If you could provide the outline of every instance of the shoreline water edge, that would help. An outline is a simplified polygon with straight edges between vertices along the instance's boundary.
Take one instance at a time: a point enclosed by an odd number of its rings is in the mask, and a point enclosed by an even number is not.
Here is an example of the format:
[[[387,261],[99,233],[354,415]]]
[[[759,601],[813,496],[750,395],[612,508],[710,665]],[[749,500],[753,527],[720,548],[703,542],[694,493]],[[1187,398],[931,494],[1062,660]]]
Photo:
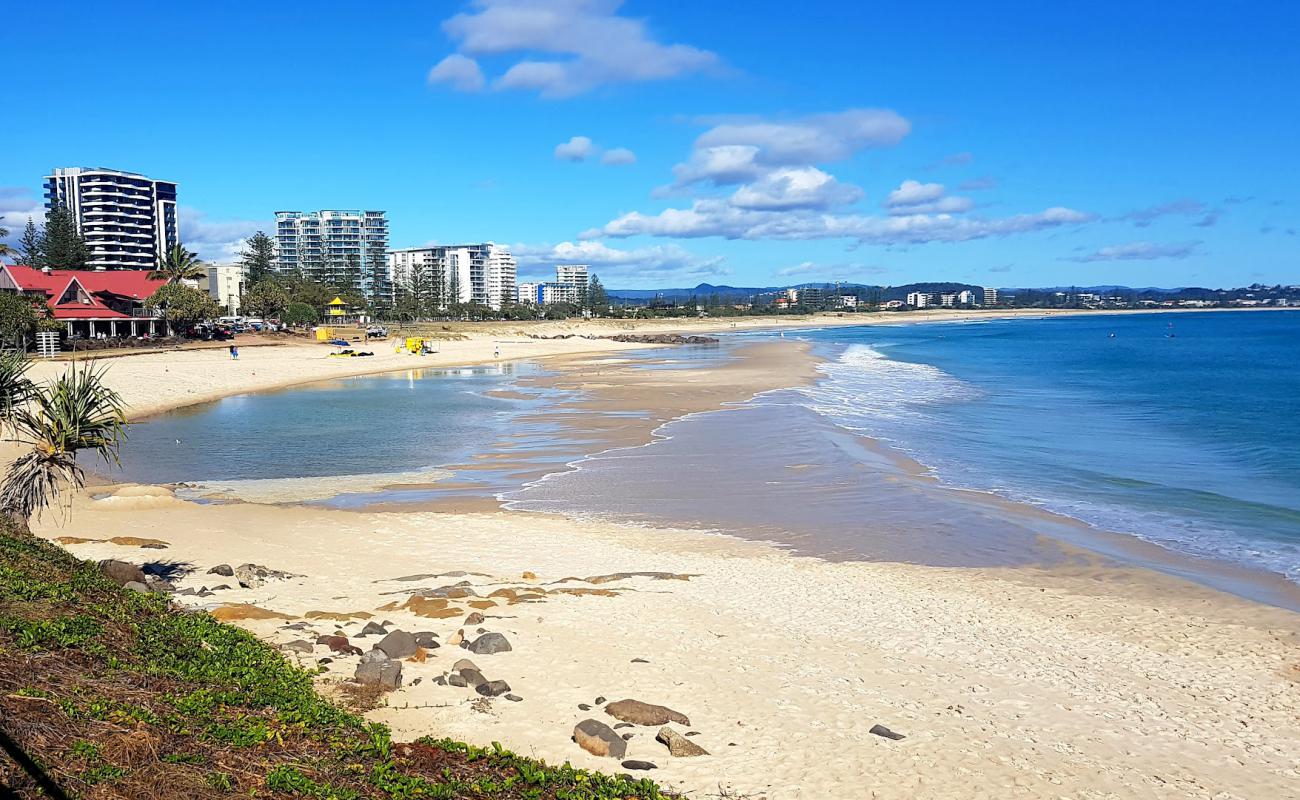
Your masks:
[[[652,778],[700,797],[969,797],[995,793],[1029,797],[1279,797],[1300,783],[1300,667],[1295,656],[1300,616],[1179,579],[1191,565],[1119,538],[1106,554],[1060,531],[1083,523],[1000,498],[943,487],[917,463],[860,434],[835,445],[870,450],[859,478],[869,491],[950,505],[1024,555],[1018,560],[962,556],[942,565],[907,556],[901,532],[895,558],[810,557],[794,531],[740,538],[710,525],[669,525],[529,508],[528,490],[593,458],[662,439],[662,429],[721,409],[739,424],[753,396],[810,385],[823,376],[809,343],[793,340],[732,342],[700,366],[678,351],[597,340],[537,340],[475,333],[419,368],[490,362],[493,348],[543,366],[488,391],[520,406],[498,437],[438,470],[304,478],[296,489],[281,482],[195,489],[139,484],[99,485],[75,499],[67,520],[42,519],[35,529],[83,557],[174,561],[193,567],[175,583],[184,603],[203,607],[281,645],[340,633],[365,650],[367,623],[435,634],[442,646],[404,667],[405,683],[371,714],[401,735],[450,735],[481,743],[497,740],[522,753],[607,770],[615,763],[589,755],[568,739],[574,723],[603,715],[595,698],[632,698],[673,707],[691,718],[683,728],[708,756],[673,757],[651,730],[629,727],[628,757],[655,762]],[[163,354],[122,360],[112,371],[135,414],[146,415],[211,398],[345,375],[294,348],[257,348],[242,380],[212,381],[217,355]],[[507,680],[519,702],[483,701],[479,694],[444,684],[453,663],[464,655],[491,679]],[[288,657],[324,669],[324,686],[351,677],[356,657],[296,644]],[[248,583],[208,573],[217,564],[258,563],[285,575]],[[454,643],[502,633],[513,645],[508,652],[466,654]],[[720,475],[682,473],[676,479],[699,490],[726,486]],[[112,542],[121,536],[161,542],[160,554]],[[336,494],[366,497],[356,506],[320,504]],[[907,735],[894,741],[870,733],[876,723]],[[823,466],[791,457],[783,468],[801,472]],[[392,355],[367,371],[404,369]],[[776,497],[792,483],[774,475],[770,491]],[[160,388],[158,366],[179,385]],[[1251,578],[1233,572],[1221,586]]]

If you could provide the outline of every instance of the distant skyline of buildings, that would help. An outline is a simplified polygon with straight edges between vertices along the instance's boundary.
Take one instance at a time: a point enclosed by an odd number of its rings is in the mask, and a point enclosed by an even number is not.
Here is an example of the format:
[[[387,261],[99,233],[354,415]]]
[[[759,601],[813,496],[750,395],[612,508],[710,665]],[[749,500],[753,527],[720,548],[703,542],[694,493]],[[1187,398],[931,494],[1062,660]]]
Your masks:
[[[395,290],[407,293],[414,292],[427,299],[437,298],[442,306],[448,303],[477,303],[498,310],[505,304],[515,301],[517,296],[517,262],[508,247],[491,242],[462,245],[434,245],[390,250],[387,255],[387,274]]]
[[[549,282],[531,282],[519,284],[516,298],[518,303],[525,304],[547,305],[557,303],[580,304],[584,298],[589,285],[590,275],[589,265],[581,264],[564,264],[555,266],[557,280]]]
[[[337,286],[354,286],[368,296],[390,296],[392,290],[388,275],[388,225],[385,211],[324,209],[316,211],[275,211],[276,271],[281,274],[300,274],[312,280]]]
[[[165,260],[167,252],[179,242],[177,215],[177,183],[157,180],[140,174],[98,167],[63,167],[54,169],[44,179],[45,207],[48,212],[61,205],[70,211],[89,252],[87,266],[92,269],[152,269]]]

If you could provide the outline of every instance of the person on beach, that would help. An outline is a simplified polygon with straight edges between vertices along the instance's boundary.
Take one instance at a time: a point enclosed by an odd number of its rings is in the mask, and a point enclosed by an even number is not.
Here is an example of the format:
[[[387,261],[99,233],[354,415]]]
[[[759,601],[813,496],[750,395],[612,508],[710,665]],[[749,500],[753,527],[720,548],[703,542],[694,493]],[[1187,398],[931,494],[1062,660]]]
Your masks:
[[[498,343],[494,347],[494,358],[499,360],[500,356],[500,348]]]
[[[228,348],[232,360],[238,360],[238,349],[236,345],[232,344]]]

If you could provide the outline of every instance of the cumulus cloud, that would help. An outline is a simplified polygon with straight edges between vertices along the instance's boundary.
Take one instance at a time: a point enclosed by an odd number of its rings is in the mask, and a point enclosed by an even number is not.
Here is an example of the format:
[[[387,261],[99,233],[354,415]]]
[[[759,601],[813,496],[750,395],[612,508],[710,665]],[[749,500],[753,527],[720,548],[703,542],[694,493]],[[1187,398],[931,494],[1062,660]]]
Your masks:
[[[445,83],[460,91],[472,92],[481,90],[485,86],[486,80],[478,63],[473,59],[460,54],[452,54],[445,58],[431,69],[426,78],[429,84]]]
[[[1148,241],[1140,241],[1103,247],[1089,254],[1071,259],[1080,262],[1132,260],[1183,259],[1194,253],[1199,242],[1161,245]]]
[[[728,275],[732,271],[726,266],[723,257],[707,257],[699,256],[677,245],[657,245],[628,249],[610,247],[602,242],[589,240],[548,245],[517,244],[511,248],[522,272],[543,277],[552,277],[554,264],[577,263],[590,265],[592,272],[600,275],[603,282],[630,280],[641,281],[672,279],[701,279]]]
[[[742,209],[757,209],[773,211],[801,209],[823,209],[855,202],[862,197],[862,191],[857,187],[840,183],[832,176],[814,167],[776,169],[751,183],[741,186],[730,198],[731,206]]]
[[[273,231],[273,226],[266,222],[243,220],[210,220],[204,212],[182,205],[178,210],[179,235],[182,243],[189,249],[197,253],[200,258],[211,263],[231,262],[237,260],[244,247],[245,240],[258,230]]]
[[[973,204],[969,198],[954,196],[946,196],[944,185],[936,183],[923,183],[913,180],[904,180],[901,185],[887,196],[884,205],[891,215],[899,216],[903,215],[963,213],[971,209]]]
[[[683,186],[704,181],[719,185],[735,184],[751,180],[776,167],[807,166],[843,160],[864,149],[895,146],[910,132],[910,123],[894,111],[882,109],[851,109],[840,113],[821,114],[781,121],[746,118],[724,118],[697,138],[690,159],[674,168],[677,186]]]
[[[840,238],[855,239],[862,243],[887,245],[935,242],[955,242],[1033,232],[1092,221],[1093,215],[1067,208],[1053,207],[1039,212],[998,218],[958,217],[947,214],[916,214],[882,217],[852,214],[781,212],[737,208],[725,200],[703,198],[695,201],[690,208],[670,208],[652,216],[633,211],[614,219],[601,228],[586,232],[583,238],[608,237],[618,238],[640,235],[683,238],[720,237],[731,239],[781,239],[794,240]]]
[[[626,148],[612,148],[604,153],[601,160],[603,164],[614,166],[635,164],[637,160],[635,153],[631,150]]]
[[[472,0],[469,12],[457,14],[443,22],[442,29],[456,42],[458,52],[435,67],[435,72],[458,57],[437,79],[463,91],[479,91],[487,85],[475,57],[518,57],[517,61],[489,85],[496,90],[532,90],[547,98],[571,97],[608,84],[663,80],[716,69],[721,61],[715,53],[684,44],[667,44],[655,41],[644,20],[618,15],[622,0]]]
[[[913,180],[904,180],[900,186],[889,194],[885,202],[885,206],[891,208],[917,205],[932,202],[942,197],[945,192],[945,188],[942,184],[934,183],[923,183]]]
[[[582,162],[599,156],[602,164],[609,166],[630,165],[637,161],[635,153],[629,149],[620,147],[605,150],[597,145],[591,138],[584,136],[573,136],[568,141],[554,147],[554,155],[556,159],[574,162]]]
[[[595,152],[594,142],[588,137],[584,136],[573,136],[566,142],[557,145],[554,149],[554,155],[557,159],[575,162],[580,162],[585,160]]]
[[[43,202],[35,198],[27,187],[0,187],[0,227],[9,231],[9,236],[1,241],[15,247],[29,218],[39,225],[44,223],[45,211]]]

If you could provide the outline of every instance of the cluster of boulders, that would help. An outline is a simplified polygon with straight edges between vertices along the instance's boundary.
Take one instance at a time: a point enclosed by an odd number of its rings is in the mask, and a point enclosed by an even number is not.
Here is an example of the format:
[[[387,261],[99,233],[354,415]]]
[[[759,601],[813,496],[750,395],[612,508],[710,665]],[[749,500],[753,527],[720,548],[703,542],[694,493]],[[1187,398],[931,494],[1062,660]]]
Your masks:
[[[619,334],[608,336],[568,334],[542,335],[528,334],[529,338],[547,340],[559,340],[575,338],[580,338],[590,340],[607,340],[626,343],[684,345],[691,344],[714,344],[720,341],[715,337],[695,335],[686,335],[671,333],[661,333],[657,334]]]
[[[177,589],[173,580],[184,575],[187,571],[165,563],[154,563],[139,565],[116,559],[106,559],[99,562],[99,568],[102,574],[124,588],[142,592],[150,591],[175,594],[179,596],[211,597],[216,592],[233,588],[228,584],[217,584],[211,587]],[[222,577],[231,577],[243,588],[255,588],[261,586],[268,580],[298,577],[292,574],[249,563],[233,568],[226,564],[213,567],[206,573]]]
[[[642,726],[658,728],[654,738],[666,747],[671,757],[692,757],[709,755],[708,751],[687,738],[696,734],[695,730],[683,733],[669,726],[671,723],[690,728],[690,721],[685,715],[668,707],[631,699],[625,699],[604,705],[604,713],[620,721],[612,726],[597,719],[589,718],[581,721],[574,727],[573,740],[586,751],[596,756],[623,759],[627,753],[627,742],[636,735],[635,730],[619,734],[618,729]],[[652,762],[637,760],[626,760],[621,763],[625,768],[642,770],[656,768]],[[598,706],[605,702],[605,698],[599,696],[594,703]],[[580,703],[579,710],[590,710],[591,706]]]
[[[222,564],[215,566],[208,570],[208,574],[230,577],[234,577],[242,588],[250,589],[262,587],[268,580],[282,580],[300,576],[251,563],[246,563],[234,568],[227,564]]]

